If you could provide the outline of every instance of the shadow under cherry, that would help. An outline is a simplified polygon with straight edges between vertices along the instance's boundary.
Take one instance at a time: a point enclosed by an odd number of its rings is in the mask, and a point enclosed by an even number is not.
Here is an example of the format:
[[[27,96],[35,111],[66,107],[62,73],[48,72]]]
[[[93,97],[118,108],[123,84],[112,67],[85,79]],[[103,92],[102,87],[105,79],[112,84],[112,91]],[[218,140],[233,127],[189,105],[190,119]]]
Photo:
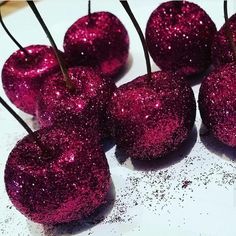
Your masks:
[[[235,163],[236,159],[236,148],[230,147],[221,142],[215,138],[210,130],[208,130],[206,126],[202,123],[200,129],[200,139],[204,146],[211,152],[224,159],[234,161]]]

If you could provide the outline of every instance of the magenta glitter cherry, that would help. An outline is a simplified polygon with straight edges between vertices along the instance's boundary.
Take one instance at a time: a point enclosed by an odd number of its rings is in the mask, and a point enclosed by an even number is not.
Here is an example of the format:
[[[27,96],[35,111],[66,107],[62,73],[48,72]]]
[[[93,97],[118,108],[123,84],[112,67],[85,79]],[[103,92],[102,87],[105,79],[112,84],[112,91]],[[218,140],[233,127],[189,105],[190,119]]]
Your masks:
[[[214,35],[216,32],[216,28],[214,23],[204,10],[195,4],[187,1],[170,1],[160,4],[152,13],[148,21],[146,28],[146,38],[149,51],[155,63],[163,70],[177,71],[186,76],[196,74],[204,71],[211,65],[211,46]]]
[[[73,124],[78,126],[76,127],[86,127],[101,132],[102,127],[104,127],[105,117],[105,110],[111,96],[116,88],[114,83],[101,77],[98,73],[91,68],[85,67],[75,67],[73,68],[69,68],[68,73],[73,89],[67,89],[62,73],[56,73],[47,80],[42,87],[38,98],[37,113],[37,118],[41,127],[49,126],[53,124],[59,124],[64,125]],[[101,136],[105,135],[103,131]]]
[[[117,145],[121,149],[130,157],[138,159],[154,159],[168,154],[179,147],[182,142],[186,140],[194,124],[196,110],[194,97],[192,89],[182,78],[171,72],[155,72],[151,74],[152,83],[152,87],[147,79],[147,75],[141,76],[130,82],[118,88],[117,92],[114,93],[108,108],[108,117],[110,117],[110,126]]]
[[[226,18],[226,22],[216,34],[213,41],[212,48],[212,59],[214,66],[217,66],[236,61],[236,46],[235,48],[236,40],[236,14],[234,14],[228,21]]]
[[[47,76],[48,76],[55,72],[60,70],[59,65],[52,48],[48,46],[40,45],[32,45],[25,48],[28,54],[26,55],[21,49],[12,54],[5,63],[3,67],[2,74],[2,81],[3,87],[7,96],[12,102],[17,107],[23,111],[30,114],[35,115],[36,103],[36,99],[38,95],[40,89]]]
[[[108,192],[110,184],[110,175],[108,165],[103,151],[96,141],[93,141],[85,135],[79,135],[73,130],[66,130],[59,128],[45,128],[35,132],[35,134],[45,146],[50,147],[51,154],[46,156],[34,141],[31,134],[19,141],[10,154],[5,167],[5,186],[10,199],[15,207],[23,214],[32,221],[44,224],[55,224],[82,219],[90,214],[103,203],[105,197]]]
[[[104,76],[111,77],[115,77],[121,70],[126,64],[128,58],[129,46],[129,39],[127,31],[124,26],[121,22],[116,16],[111,13],[107,12],[96,12],[88,14],[88,15],[78,19],[67,31],[64,38],[64,50],[69,62],[71,66],[79,65],[97,67],[101,71]]]
[[[47,46],[41,45],[32,45],[25,48],[22,47],[11,34],[5,25],[2,19],[0,11],[0,20],[1,24],[8,35],[20,49],[14,53],[8,58],[3,67],[2,72],[2,81],[3,87],[7,96],[12,102],[17,107],[25,112],[33,115],[35,114],[36,98],[38,94],[40,88],[46,77],[55,71],[59,70],[59,65],[55,56],[52,48]]]
[[[138,32],[143,45],[147,64],[147,75],[143,75],[128,83],[119,87],[112,97],[107,110],[112,133],[114,137],[118,148],[124,151],[129,157],[139,159],[155,159],[166,155],[178,148],[188,136],[193,126],[195,118],[196,110],[194,95],[190,86],[183,78],[176,74],[171,72],[157,72],[151,73],[151,69],[145,42],[144,37],[138,24],[129,6],[127,1],[122,1],[121,3],[131,18]]]
[[[218,140],[232,147],[236,147],[236,118],[235,114],[236,108],[236,66],[235,62],[217,68],[208,75],[203,81],[200,88],[199,97],[199,107],[201,115],[202,121]]]
[[[209,74],[203,81],[200,88],[199,95],[199,106],[201,117],[203,122],[218,140],[231,147],[236,147],[236,125],[235,127],[236,118],[235,114],[236,108],[236,88],[235,84],[236,80],[236,61],[218,67]],[[231,51],[229,47],[227,53],[230,51],[229,55],[234,59],[236,59],[236,55],[235,46],[234,42],[233,37],[232,27],[229,27],[231,22],[232,21],[228,20],[227,1],[224,1],[224,14],[226,23],[225,24],[223,31],[225,31],[226,36],[225,41],[231,49]]]

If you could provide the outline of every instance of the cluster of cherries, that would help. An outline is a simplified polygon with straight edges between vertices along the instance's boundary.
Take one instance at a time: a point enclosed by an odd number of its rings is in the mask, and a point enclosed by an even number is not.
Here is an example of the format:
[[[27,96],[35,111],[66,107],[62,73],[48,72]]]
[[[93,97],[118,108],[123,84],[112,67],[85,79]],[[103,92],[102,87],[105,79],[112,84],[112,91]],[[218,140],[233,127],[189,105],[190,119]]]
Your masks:
[[[154,159],[165,156],[180,146],[188,137],[194,124],[196,112],[196,105],[193,92],[187,80],[192,76],[203,72],[213,63],[216,68],[204,80],[201,86],[199,98],[200,109],[203,121],[219,140],[231,146],[236,146],[236,117],[234,113],[236,109],[236,93],[234,53],[229,38],[230,31],[236,31],[236,17],[234,16],[217,32],[213,22],[204,10],[197,5],[186,1],[174,1],[163,3],[151,14],[146,27],[146,42],[126,0],[121,2],[132,20],[143,42],[147,65],[147,74],[139,77],[128,83],[116,88],[114,81],[118,74],[126,66],[129,50],[129,39],[127,31],[118,18],[109,12],[99,12],[91,13],[77,20],[67,31],[64,38],[64,52],[59,52],[55,46],[33,45],[19,50],[10,56],[4,65],[2,73],[2,83],[7,96],[18,108],[36,117],[41,127],[38,131],[32,132],[18,143],[9,155],[5,171],[6,190],[13,204],[19,211],[32,220],[39,223],[55,224],[80,219],[89,215],[103,202],[110,185],[110,173],[106,158],[101,146],[101,140],[111,135],[119,148],[129,157],[139,159]],[[162,71],[152,73],[148,56],[147,47],[154,61]],[[37,17],[42,20],[33,2],[27,1]]]

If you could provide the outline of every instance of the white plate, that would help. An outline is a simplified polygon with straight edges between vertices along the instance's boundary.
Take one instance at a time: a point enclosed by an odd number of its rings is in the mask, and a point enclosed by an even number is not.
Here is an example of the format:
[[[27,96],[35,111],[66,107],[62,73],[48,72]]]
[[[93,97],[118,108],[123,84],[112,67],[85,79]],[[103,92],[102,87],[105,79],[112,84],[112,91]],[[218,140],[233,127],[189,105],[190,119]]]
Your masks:
[[[209,136],[201,137],[199,135],[201,120],[198,113],[192,134],[185,146],[165,159],[155,164],[145,165],[138,163],[133,163],[128,159],[123,163],[115,157],[115,146],[106,152],[110,167],[114,186],[114,191],[110,193],[107,206],[98,214],[85,222],[54,227],[46,227],[29,221],[12,206],[5,191],[3,179],[5,163],[9,152],[14,146],[17,140],[23,137],[26,133],[16,121],[0,105],[0,148],[1,152],[0,167],[0,235],[23,236],[32,235],[36,236],[43,235],[86,235],[105,236],[122,235],[127,236],[136,235],[159,235],[190,236],[194,235],[215,236],[236,236],[235,222],[236,216],[236,194],[235,183],[236,175],[235,150],[230,149],[218,143]],[[58,45],[62,49],[63,36],[67,28],[80,16],[87,14],[87,1],[72,0],[68,1],[53,1],[45,0],[37,4],[39,9]],[[131,41],[130,51],[132,59],[132,66],[117,84],[122,84],[146,72],[144,57],[139,39],[133,26],[118,0],[93,0],[92,5],[92,11],[105,10],[112,12],[118,16],[128,29]],[[29,8],[25,8],[5,18],[5,22],[18,40],[25,46],[32,44],[48,44],[47,39]],[[130,4],[143,29],[150,14],[161,1],[151,0],[145,3],[141,0],[129,0]],[[224,22],[222,6],[223,0],[194,1],[207,11],[219,28]],[[15,46],[0,28],[0,69],[8,57],[16,50]],[[32,127],[33,123],[31,117],[15,109]],[[230,16],[236,9],[236,4],[235,0],[229,0]],[[199,90],[199,83],[193,86],[196,98]],[[1,85],[0,94],[6,99]],[[154,64],[152,70],[156,70]]]

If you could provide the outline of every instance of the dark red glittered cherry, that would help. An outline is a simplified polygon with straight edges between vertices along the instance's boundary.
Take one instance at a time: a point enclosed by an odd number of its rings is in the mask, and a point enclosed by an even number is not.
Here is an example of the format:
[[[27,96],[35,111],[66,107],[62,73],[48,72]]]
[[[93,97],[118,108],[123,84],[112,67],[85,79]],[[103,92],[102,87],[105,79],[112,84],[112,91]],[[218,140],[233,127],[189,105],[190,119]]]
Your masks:
[[[216,32],[216,28],[214,23],[204,10],[195,4],[187,1],[169,1],[162,4],[153,11],[148,21],[146,28],[146,38],[149,51],[155,63],[163,70],[177,71],[183,75],[191,75],[199,73],[207,69],[211,63],[211,46],[214,35]]]
[[[36,105],[36,99],[39,93],[41,87],[47,76],[48,76],[60,69],[59,65],[53,50],[51,47],[42,45],[32,45],[25,48],[27,56],[23,50],[19,50],[12,54],[5,63],[2,70],[2,81],[3,87],[7,96],[12,102],[17,107],[23,111],[30,114],[35,115]]]
[[[187,138],[193,126],[196,112],[196,107],[193,92],[191,88],[184,79],[171,72],[154,72],[151,76],[152,87],[147,79],[147,75],[141,76],[131,82],[121,86],[114,94],[108,107],[108,116],[110,120],[110,126],[117,145],[121,149],[130,157],[138,159],[154,159],[165,155],[178,148],[183,141]]]
[[[217,68],[208,75],[203,81],[200,88],[199,97],[199,106],[201,117],[203,122],[212,132],[215,137],[222,142],[232,147],[236,147],[236,63],[231,63]]]
[[[129,46],[129,39],[127,31],[124,26],[121,22],[116,16],[111,13],[107,12],[94,12],[77,20],[67,31],[64,38],[64,50],[68,60],[69,64],[73,66],[78,65],[90,66],[98,68],[102,73],[104,75],[108,77],[113,77],[117,75],[120,71],[126,64],[128,56]]]
[[[110,186],[110,176],[108,164],[103,151],[97,141],[85,135],[80,135],[74,130],[52,127],[39,130],[34,133],[43,145],[48,148],[50,153],[45,154],[39,146],[35,143],[35,139],[30,134],[18,142],[10,154],[5,167],[5,186],[10,199],[15,207],[23,214],[32,221],[44,224],[54,224],[79,220],[91,214],[96,208],[102,204]]]
[[[97,130],[101,136],[106,136],[103,129],[105,121],[105,110],[112,94],[116,88],[113,82],[102,77],[95,71],[91,68],[87,67],[76,67],[72,68],[69,68],[68,73],[72,87],[71,89],[68,89],[61,73],[56,73],[49,78],[42,86],[37,105],[37,118],[42,128],[53,124],[68,125],[75,125],[80,129],[92,128],[94,131]]]
[[[235,14],[231,17],[230,17],[228,21],[221,28],[216,34],[213,41],[212,46],[212,57],[213,65],[216,66],[222,65],[228,63],[235,61],[235,57],[233,49],[228,35],[227,34],[227,27],[232,34],[232,38],[235,44],[236,44],[236,14]]]

